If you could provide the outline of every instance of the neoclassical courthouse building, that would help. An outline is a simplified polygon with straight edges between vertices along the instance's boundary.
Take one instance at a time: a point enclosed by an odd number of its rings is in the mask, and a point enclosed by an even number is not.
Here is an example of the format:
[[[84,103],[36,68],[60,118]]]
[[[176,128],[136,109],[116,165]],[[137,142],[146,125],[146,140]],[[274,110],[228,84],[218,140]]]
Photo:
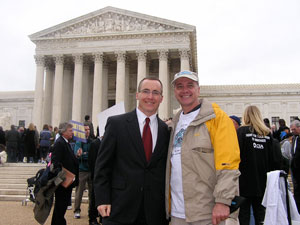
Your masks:
[[[90,114],[94,124],[98,124],[97,119],[98,113],[119,102],[124,102],[126,112],[136,108],[135,95],[139,81],[145,77],[157,77],[162,81],[164,88],[163,93],[164,99],[159,109],[159,115],[162,119],[171,117],[179,106],[174,97],[171,84],[174,74],[182,70],[188,70],[197,71],[197,50],[196,27],[194,26],[142,14],[112,7],[107,7],[30,35],[29,37],[36,46],[35,60],[36,64],[36,78],[35,91],[5,92],[0,92],[0,124],[6,128],[11,124],[28,126],[31,121],[40,129],[44,123],[56,126],[62,121],[74,120],[83,121],[84,115]],[[219,104],[229,115],[234,114],[241,117],[245,107],[253,104],[259,106],[264,116],[276,124],[279,118],[284,118],[288,125],[300,112],[299,94],[300,84],[265,85],[233,85],[201,86],[201,96]]]

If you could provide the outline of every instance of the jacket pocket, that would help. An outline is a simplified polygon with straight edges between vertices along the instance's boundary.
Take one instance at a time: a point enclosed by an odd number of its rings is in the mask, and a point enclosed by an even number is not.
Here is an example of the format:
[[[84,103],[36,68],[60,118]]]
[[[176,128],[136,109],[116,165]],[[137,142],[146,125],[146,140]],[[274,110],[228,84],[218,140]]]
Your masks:
[[[200,147],[196,147],[191,149],[193,151],[194,151],[202,153],[213,153],[213,149]]]

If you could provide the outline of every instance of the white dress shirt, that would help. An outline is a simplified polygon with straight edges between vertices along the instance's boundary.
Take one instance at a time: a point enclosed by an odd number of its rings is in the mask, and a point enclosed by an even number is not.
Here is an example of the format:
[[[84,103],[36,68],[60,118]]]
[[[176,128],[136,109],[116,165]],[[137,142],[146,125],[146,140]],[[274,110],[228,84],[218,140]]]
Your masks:
[[[150,126],[152,138],[152,152],[154,151],[156,144],[158,132],[158,126],[157,113],[154,114],[149,117],[147,116],[141,111],[137,108],[136,107],[136,111],[139,125],[141,136],[142,138],[143,130],[144,126],[146,122],[145,119],[148,117],[150,120],[149,126]]]

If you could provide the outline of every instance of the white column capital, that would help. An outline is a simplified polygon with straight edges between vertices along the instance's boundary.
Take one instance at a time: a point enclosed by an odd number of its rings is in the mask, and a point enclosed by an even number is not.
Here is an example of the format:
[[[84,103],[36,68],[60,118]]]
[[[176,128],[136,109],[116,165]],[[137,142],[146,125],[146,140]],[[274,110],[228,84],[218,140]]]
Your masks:
[[[126,60],[126,51],[116,51],[115,54],[116,57],[118,62],[125,62]]]
[[[64,56],[62,55],[54,55],[53,58],[54,56],[54,61],[56,65],[63,65],[64,63]]]
[[[147,59],[147,50],[138,50],[140,51],[136,51],[136,55],[138,59],[138,61],[146,61]]]
[[[188,49],[179,49],[180,61],[180,69],[181,71],[186,70],[190,70],[191,66],[189,65],[191,64],[190,61],[190,50]]]
[[[45,64],[45,57],[42,55],[35,55],[34,58],[37,66],[44,66]]]
[[[93,55],[93,59],[95,63],[100,62],[102,62],[103,64],[104,58],[103,52],[97,52],[99,53],[94,53]]]
[[[82,63],[83,63],[83,55],[81,54],[73,54],[72,56],[75,64]]]
[[[52,61],[47,60],[46,59],[45,64],[46,71],[50,70],[54,70],[55,68],[55,66]]]
[[[169,53],[168,49],[160,49],[162,50],[157,50],[159,58],[160,61],[164,60],[164,61],[168,60],[168,53]]]
[[[190,49],[179,49],[178,52],[179,50],[179,54],[182,60],[183,59],[189,60],[190,58]]]

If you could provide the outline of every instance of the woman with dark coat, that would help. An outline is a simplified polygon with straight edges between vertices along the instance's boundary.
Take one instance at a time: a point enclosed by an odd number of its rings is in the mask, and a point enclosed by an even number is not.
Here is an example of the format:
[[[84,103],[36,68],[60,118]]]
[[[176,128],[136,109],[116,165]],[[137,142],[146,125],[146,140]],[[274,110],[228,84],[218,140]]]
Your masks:
[[[30,123],[25,135],[24,141],[25,149],[25,155],[27,158],[27,163],[32,163],[34,158],[35,158],[36,154],[36,148],[35,135],[35,131],[34,124],[32,123]]]
[[[43,127],[43,129],[40,133],[40,144],[39,146],[41,161],[43,163],[47,162],[45,161],[48,153],[49,153],[49,149],[51,144],[51,132],[49,131],[49,127],[46,123]]]
[[[267,172],[278,169],[280,169],[281,157],[281,153],[279,143],[274,141],[270,133],[270,129],[264,124],[260,111],[256,106],[248,106],[244,112],[242,126],[237,131],[240,149],[240,156],[241,160],[239,168],[241,173],[239,181],[240,195],[246,198],[247,200],[240,208],[239,219],[240,225],[249,225],[250,215],[250,208],[252,205],[255,220],[255,224],[260,224],[264,221],[265,213],[265,209],[261,204],[265,190],[267,177]]]

